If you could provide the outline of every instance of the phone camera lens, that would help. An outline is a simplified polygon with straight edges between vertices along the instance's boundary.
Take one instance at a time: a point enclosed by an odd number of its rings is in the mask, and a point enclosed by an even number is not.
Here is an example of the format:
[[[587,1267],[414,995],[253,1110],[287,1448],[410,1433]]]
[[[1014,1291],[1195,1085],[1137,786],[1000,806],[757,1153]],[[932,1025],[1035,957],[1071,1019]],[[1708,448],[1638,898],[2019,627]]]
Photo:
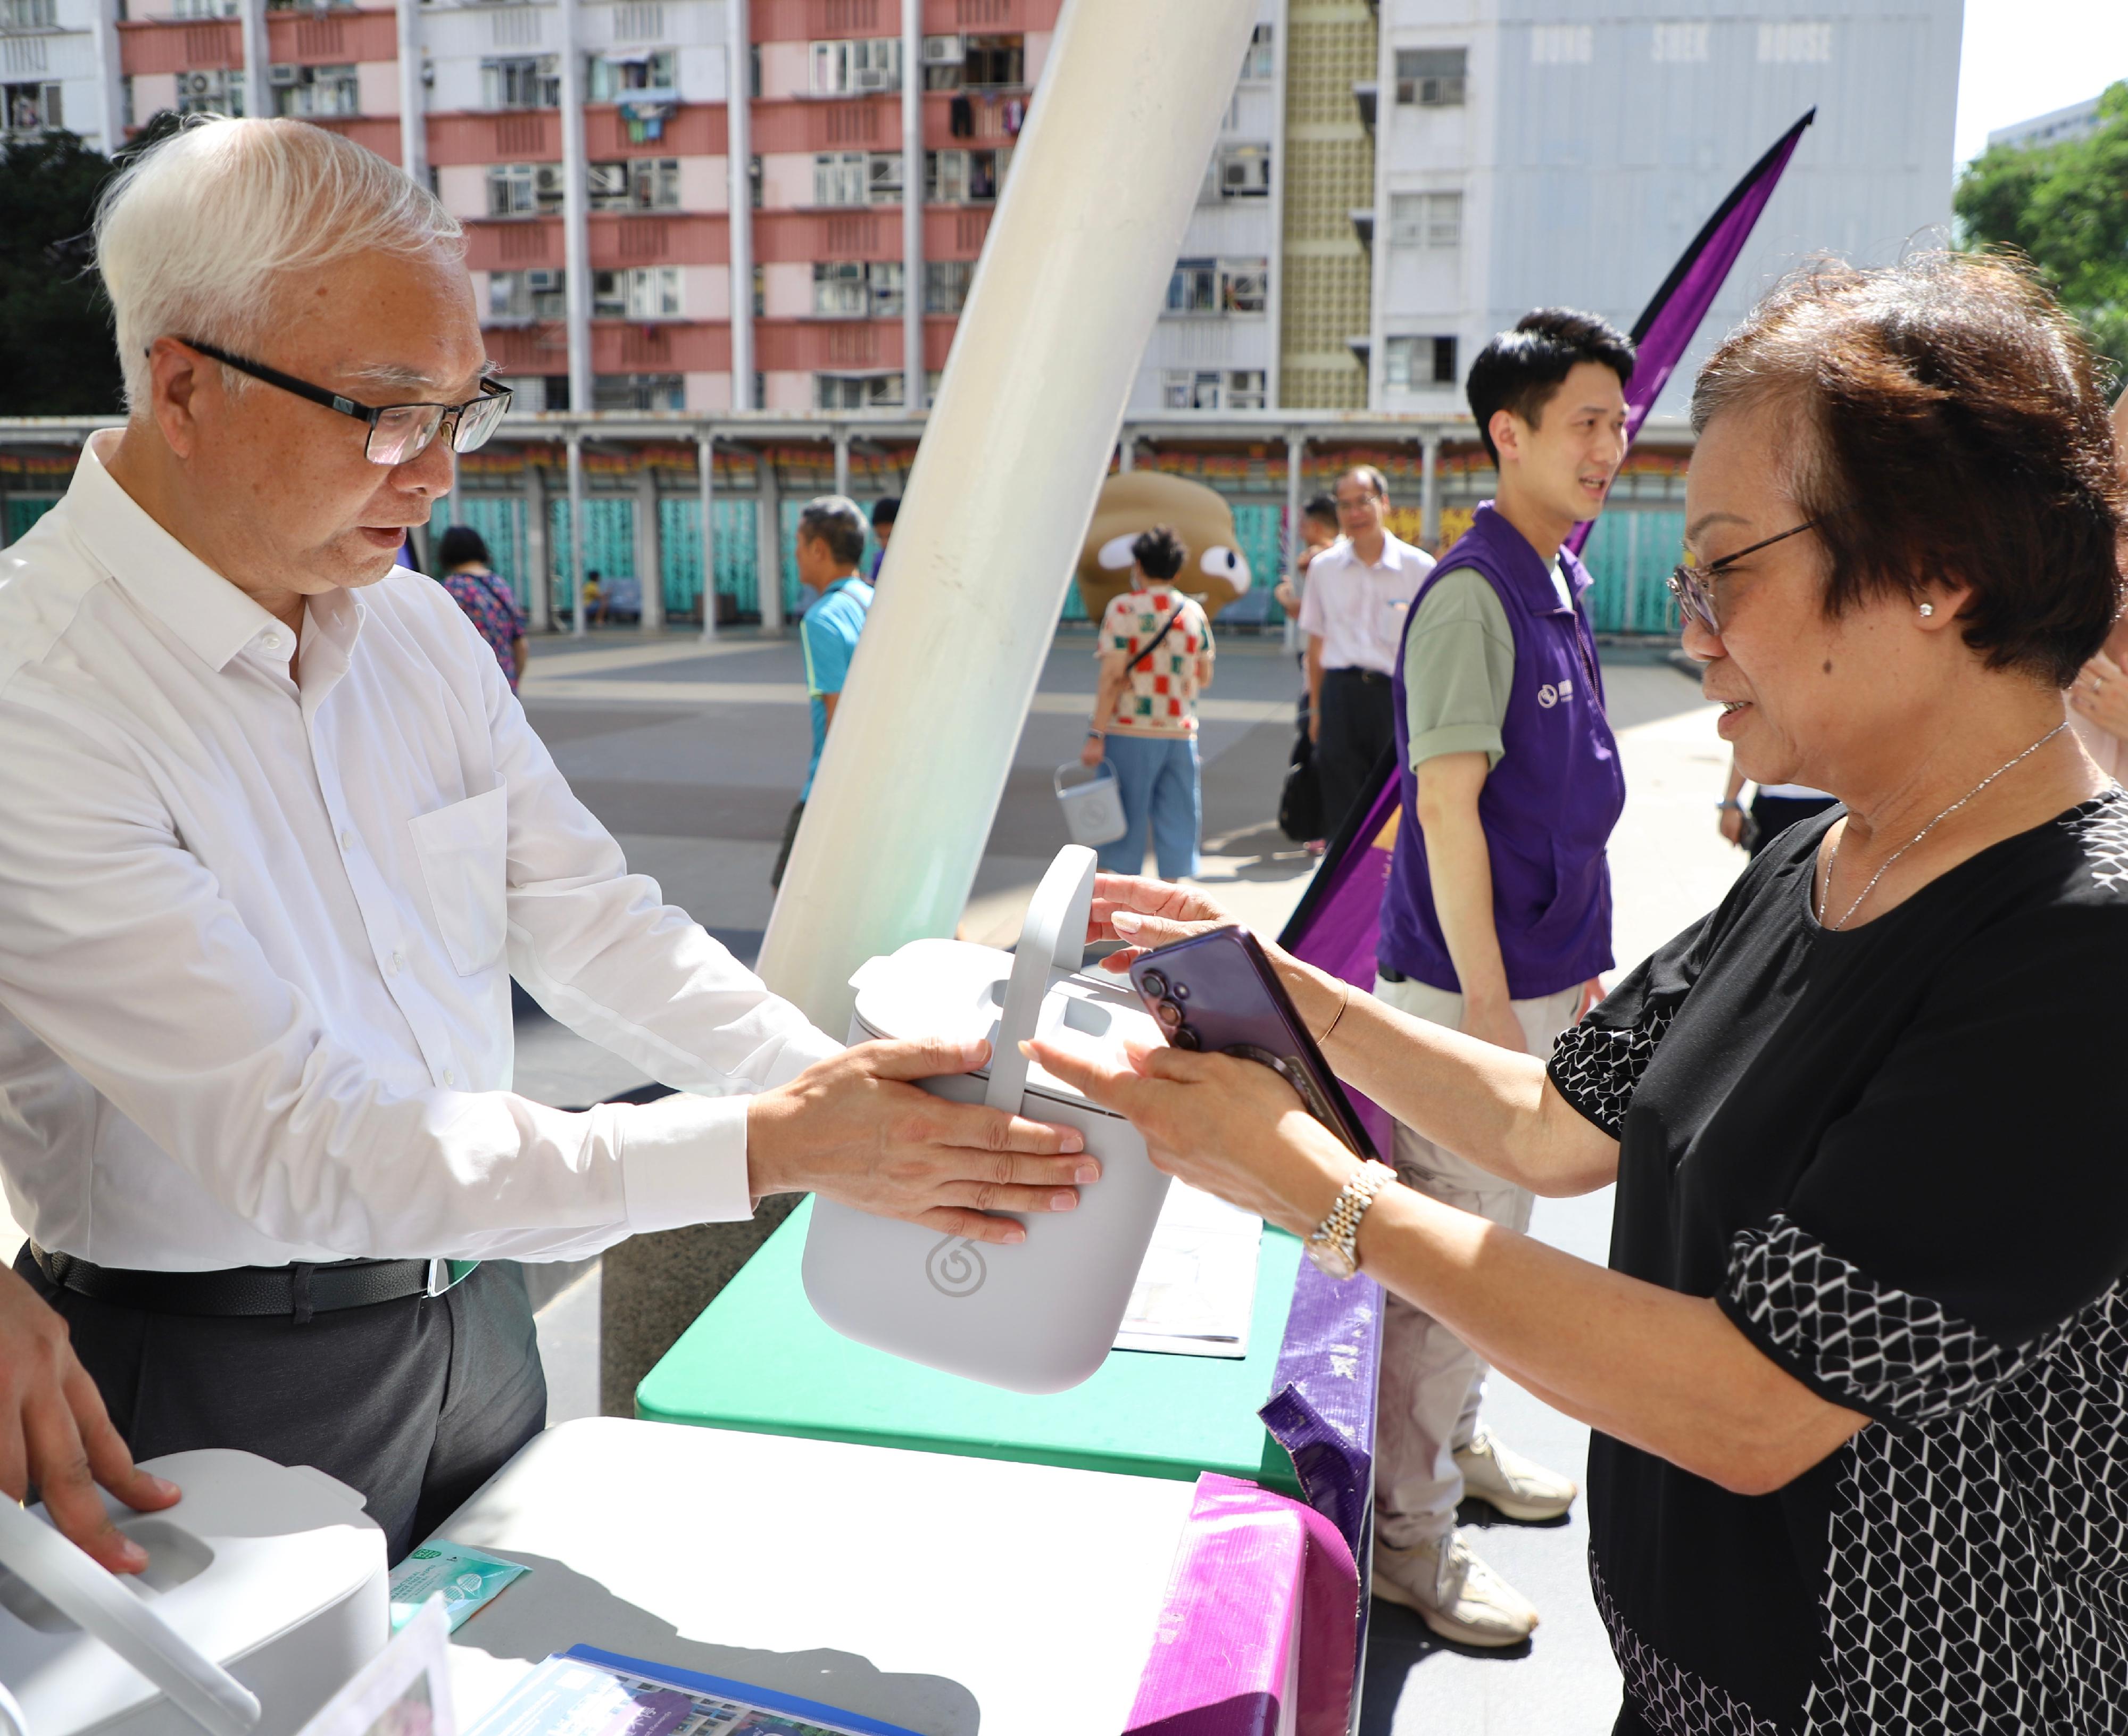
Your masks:
[[[1194,1030],[1186,1025],[1180,1025],[1173,1031],[1171,1039],[1174,1046],[1188,1050],[1198,1050],[1200,1047],[1200,1039]]]
[[[1176,1000],[1185,1000],[1189,998],[1190,992],[1186,985],[1178,981],[1172,985],[1172,992]]]
[[[1142,974],[1140,983],[1147,995],[1156,997],[1164,997],[1169,993],[1169,985],[1166,978],[1157,970],[1148,970]]]
[[[1171,1030],[1180,1025],[1184,1016],[1182,1009],[1171,999],[1164,999],[1159,1002],[1155,1015],[1161,1025]]]

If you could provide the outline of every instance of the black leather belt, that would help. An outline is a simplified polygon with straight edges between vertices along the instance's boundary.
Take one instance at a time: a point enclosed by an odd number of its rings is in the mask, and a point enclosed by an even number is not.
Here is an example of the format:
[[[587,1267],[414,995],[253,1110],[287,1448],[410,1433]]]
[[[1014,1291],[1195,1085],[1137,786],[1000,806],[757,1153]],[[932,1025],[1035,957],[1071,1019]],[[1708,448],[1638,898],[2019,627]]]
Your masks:
[[[1326,670],[1325,678],[1348,678],[1358,679],[1365,683],[1388,684],[1392,677],[1381,672],[1355,666],[1342,666]]]
[[[373,1306],[418,1296],[439,1296],[471,1274],[478,1262],[435,1259],[361,1260],[197,1272],[159,1272],[107,1268],[65,1253],[50,1252],[31,1242],[27,1251],[49,1282],[59,1287],[115,1306],[175,1315],[263,1317],[287,1315],[302,1323],[315,1313]]]

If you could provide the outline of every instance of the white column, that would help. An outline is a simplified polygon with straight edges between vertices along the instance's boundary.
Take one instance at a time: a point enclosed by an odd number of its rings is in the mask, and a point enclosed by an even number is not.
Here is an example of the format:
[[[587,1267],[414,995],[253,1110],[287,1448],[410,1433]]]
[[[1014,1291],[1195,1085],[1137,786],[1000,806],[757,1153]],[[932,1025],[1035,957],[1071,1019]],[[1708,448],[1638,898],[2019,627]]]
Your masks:
[[[425,188],[429,183],[425,133],[425,91],[423,73],[420,0],[396,0],[401,166],[406,174]]]
[[[552,589],[553,566],[549,555],[549,513],[544,468],[528,462],[525,471],[525,564],[529,598],[529,625],[531,631],[545,633],[553,627]]]
[[[1120,473],[1129,473],[1134,468],[1136,439],[1126,425],[1121,431],[1118,443],[1118,467]]]
[[[1429,554],[1435,551],[1441,532],[1437,460],[1442,436],[1436,433],[1422,436],[1422,535]]]
[[[701,552],[702,571],[702,640],[706,643],[716,639],[716,623],[714,435],[706,430],[698,440],[698,478],[702,523]]]
[[[1302,472],[1307,435],[1299,430],[1289,430],[1285,435],[1287,477],[1286,502],[1287,536],[1285,562],[1287,575],[1296,594],[1296,607],[1287,612],[1283,628],[1283,648],[1290,654],[1299,649],[1297,599],[1304,581],[1297,565],[1297,557],[1302,545]]]
[[[662,633],[664,623],[662,575],[662,527],[659,521],[658,497],[654,471],[646,464],[638,474],[635,488],[634,559],[641,593],[639,626],[645,634]]]
[[[838,1037],[848,1028],[853,969],[914,937],[949,935],[962,916],[1071,573],[1067,551],[1080,546],[1232,87],[1202,70],[1239,65],[1254,20],[1255,0],[1076,0],[1063,11],[1037,102],[1022,137],[896,524],[896,577],[872,608],[763,944],[761,975]]]
[[[571,428],[567,436],[568,478],[571,568],[568,589],[571,632],[577,636],[585,635],[587,627],[583,598],[586,530],[585,489],[582,459],[582,436],[580,430]]]
[[[784,627],[781,536],[780,492],[769,450],[765,445],[757,449],[756,466],[758,485],[757,586],[763,631],[779,634]]]
[[[726,0],[726,81],[730,335],[731,407],[741,411],[761,407],[754,402],[753,283],[750,126],[751,55],[749,40],[750,0]]]
[[[270,117],[274,111],[268,76],[270,50],[264,0],[240,0],[239,12],[245,77],[245,112],[247,116]]]
[[[580,416],[592,410],[594,373],[590,326],[591,293],[588,243],[587,170],[584,125],[584,66],[579,43],[579,0],[559,0],[561,74],[559,95],[564,185],[565,307],[571,412]]]
[[[847,426],[840,426],[833,430],[834,492],[847,497],[850,489],[850,431]]]
[[[98,90],[95,112],[100,135],[97,147],[108,158],[125,145],[122,55],[116,26],[117,0],[93,0],[91,7],[92,51]]]
[[[902,88],[900,113],[902,137],[904,305],[903,321],[904,407],[912,416],[924,410],[926,376],[924,340],[924,147],[923,140],[924,93],[922,0],[903,0],[901,20]]]
[[[1290,0],[1280,0],[1274,25],[1272,94],[1273,109],[1269,221],[1271,233],[1268,255],[1266,312],[1268,344],[1265,407],[1274,409],[1282,407],[1282,320],[1284,261],[1284,226],[1288,143],[1286,113],[1290,21]]]

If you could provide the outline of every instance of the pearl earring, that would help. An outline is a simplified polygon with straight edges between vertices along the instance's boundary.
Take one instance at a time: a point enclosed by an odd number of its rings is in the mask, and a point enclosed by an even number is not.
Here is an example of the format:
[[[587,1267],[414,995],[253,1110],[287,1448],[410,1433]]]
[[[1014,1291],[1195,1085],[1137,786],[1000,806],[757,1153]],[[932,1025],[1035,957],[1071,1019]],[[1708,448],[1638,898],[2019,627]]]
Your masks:
[[[1933,603],[1925,602],[1919,606],[1919,613],[1925,617],[1932,616],[1935,611]]]

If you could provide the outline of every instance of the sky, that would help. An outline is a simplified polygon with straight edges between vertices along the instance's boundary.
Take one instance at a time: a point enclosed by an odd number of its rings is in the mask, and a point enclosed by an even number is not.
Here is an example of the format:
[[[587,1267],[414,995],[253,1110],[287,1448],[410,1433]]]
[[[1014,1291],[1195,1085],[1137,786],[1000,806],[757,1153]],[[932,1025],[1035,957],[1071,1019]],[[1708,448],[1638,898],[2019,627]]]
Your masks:
[[[1966,0],[1955,131],[1955,159],[1962,164],[1984,148],[1988,131],[2097,96],[2111,82],[2128,78],[2128,0]]]

